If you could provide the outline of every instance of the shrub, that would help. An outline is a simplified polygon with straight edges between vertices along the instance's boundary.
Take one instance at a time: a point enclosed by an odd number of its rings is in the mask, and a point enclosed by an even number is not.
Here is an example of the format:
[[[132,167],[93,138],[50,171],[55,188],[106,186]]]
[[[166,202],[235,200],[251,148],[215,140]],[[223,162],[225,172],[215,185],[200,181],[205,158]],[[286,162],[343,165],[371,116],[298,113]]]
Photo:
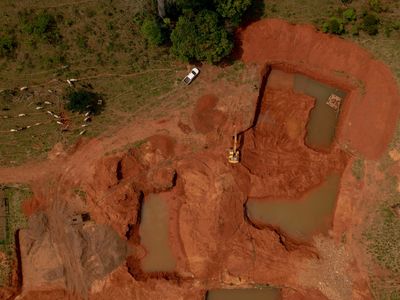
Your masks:
[[[370,7],[373,11],[378,12],[378,13],[382,11],[382,8],[380,0],[368,0],[368,3]]]
[[[71,111],[77,111],[82,113],[90,111],[95,114],[101,113],[102,105],[97,104],[99,100],[101,96],[96,93],[83,89],[73,90],[75,89],[68,89],[65,97],[67,101],[66,108]]]
[[[379,31],[378,27],[379,23],[379,19],[376,15],[368,13],[363,18],[363,22],[362,29],[368,33],[370,35],[376,35]]]
[[[47,12],[43,12],[36,15],[32,20],[25,20],[24,31],[29,34],[32,34],[41,39],[48,42],[53,43],[59,42],[61,37],[58,30],[56,21],[53,15],[47,13]]]
[[[4,35],[0,36],[0,57],[11,57],[15,52],[16,46],[17,48],[17,43],[15,37],[10,35]]]
[[[141,30],[142,34],[150,44],[155,45],[161,45],[165,40],[165,34],[161,25],[155,18],[146,18],[141,26]]]
[[[350,8],[346,9],[343,13],[343,19],[346,21],[350,22],[355,21],[357,17],[356,15],[356,11],[352,8]]]
[[[360,180],[364,178],[365,168],[365,164],[363,159],[358,158],[353,162],[352,169],[352,173],[354,177],[358,180]]]
[[[358,25],[356,24],[355,24],[351,27],[350,32],[353,36],[355,36],[359,35],[359,31],[360,29]]]
[[[207,61],[211,63],[217,63],[224,57],[230,54],[233,48],[233,43],[224,27],[220,24],[218,14],[208,10],[204,10],[196,15],[192,14],[188,14],[180,17],[171,35],[172,47],[171,52],[181,59],[186,61],[194,59],[201,61]]]
[[[88,46],[88,39],[84,36],[80,35],[76,38],[76,42],[79,48],[83,50],[87,48]]]
[[[57,54],[53,56],[46,56],[44,59],[44,61],[45,67],[49,68],[52,67],[62,65],[66,63],[66,60],[65,55],[61,54]]]
[[[331,17],[330,19],[323,24],[322,31],[326,33],[338,34],[339,35],[344,33],[345,32],[344,27],[343,20],[336,17]]]

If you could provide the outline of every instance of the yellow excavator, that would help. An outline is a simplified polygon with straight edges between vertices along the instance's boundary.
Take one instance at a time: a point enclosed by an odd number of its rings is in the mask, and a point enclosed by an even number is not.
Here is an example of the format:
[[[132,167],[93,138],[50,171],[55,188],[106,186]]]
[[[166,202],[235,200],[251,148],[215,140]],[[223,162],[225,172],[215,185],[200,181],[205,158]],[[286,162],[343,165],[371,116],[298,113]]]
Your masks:
[[[236,128],[234,125],[234,136],[233,147],[228,150],[228,162],[232,164],[236,164],[239,163],[240,159],[240,152],[237,148],[237,135]]]

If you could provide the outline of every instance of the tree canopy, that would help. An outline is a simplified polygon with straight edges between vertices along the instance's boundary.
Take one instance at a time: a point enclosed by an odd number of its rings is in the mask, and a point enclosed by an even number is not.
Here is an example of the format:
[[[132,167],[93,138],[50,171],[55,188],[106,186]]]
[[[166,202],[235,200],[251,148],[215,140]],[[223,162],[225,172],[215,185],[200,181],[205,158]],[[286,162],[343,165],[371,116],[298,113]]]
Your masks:
[[[226,56],[230,54],[233,48],[233,32],[239,26],[243,16],[246,11],[252,4],[252,0],[165,0],[163,1],[158,1],[158,10],[154,9],[150,16],[144,16],[141,20],[141,30],[142,34],[151,44],[158,45],[162,44],[171,45],[170,49],[172,54],[185,61],[195,60],[216,63]]]
[[[81,112],[81,113],[90,111],[95,114],[99,114],[102,108],[102,105],[98,104],[98,100],[100,99],[100,96],[94,92],[83,89],[73,90],[75,89],[68,89],[65,96],[66,100],[67,100],[66,107],[68,110]]]
[[[231,20],[232,23],[237,25],[239,24],[244,13],[249,7],[253,1],[249,0],[214,0],[215,8],[216,6],[216,11],[223,17]]]
[[[180,17],[171,35],[172,46],[171,50],[177,57],[186,61],[193,60],[207,61],[211,63],[219,62],[222,58],[230,54],[233,48],[233,42],[228,33],[220,21],[217,13],[209,10],[203,10],[196,14],[186,14]]]
[[[165,36],[162,28],[160,24],[157,20],[156,18],[148,18],[144,20],[144,21],[141,28],[141,31],[143,35],[148,41],[150,44],[155,45],[160,45],[164,42],[165,38]]]

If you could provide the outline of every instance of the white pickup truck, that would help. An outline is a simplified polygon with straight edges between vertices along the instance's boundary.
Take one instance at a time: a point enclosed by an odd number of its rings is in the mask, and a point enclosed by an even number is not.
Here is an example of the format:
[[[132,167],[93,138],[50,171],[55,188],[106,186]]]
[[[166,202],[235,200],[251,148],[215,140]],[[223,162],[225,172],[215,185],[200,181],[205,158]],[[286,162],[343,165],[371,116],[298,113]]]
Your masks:
[[[187,84],[188,86],[194,79],[195,78],[196,78],[200,72],[200,71],[197,67],[193,68],[190,72],[183,80],[183,82]]]

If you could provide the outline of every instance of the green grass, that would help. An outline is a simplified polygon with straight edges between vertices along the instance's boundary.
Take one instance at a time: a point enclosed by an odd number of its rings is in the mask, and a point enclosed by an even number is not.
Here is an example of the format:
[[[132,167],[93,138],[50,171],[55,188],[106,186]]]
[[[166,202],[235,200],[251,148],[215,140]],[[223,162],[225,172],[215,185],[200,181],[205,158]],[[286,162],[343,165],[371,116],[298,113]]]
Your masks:
[[[368,251],[378,263],[382,267],[388,271],[383,277],[372,273],[371,277],[373,292],[377,299],[399,299],[400,284],[398,280],[400,277],[400,218],[394,212],[392,208],[395,205],[400,203],[400,194],[397,190],[397,179],[394,177],[388,177],[381,187],[381,193],[384,199],[373,214],[374,218],[367,230],[364,233],[364,238]]]
[[[82,130],[86,130],[83,136],[95,137],[116,126],[120,126],[133,118],[150,113],[154,108],[171,107],[178,103],[177,98],[169,97],[177,88],[177,83],[185,73],[184,66],[171,57],[166,47],[150,47],[140,34],[140,28],[134,17],[147,5],[145,0],[127,2],[123,0],[77,1],[67,1],[62,3],[52,0],[44,2],[23,0],[16,2],[3,0],[0,4],[0,34],[4,32],[15,37],[18,43],[13,57],[0,57],[0,90],[10,89],[14,91],[11,96],[4,92],[0,94],[0,116],[10,116],[0,121],[0,165],[18,165],[27,161],[43,159],[56,143],[61,143],[67,147],[77,141]],[[93,85],[93,91],[104,96],[105,107],[103,113],[94,117],[92,122],[88,127],[82,128],[83,114],[65,112],[63,96],[67,78],[80,78],[82,83]],[[52,117],[46,114],[45,110],[50,110],[58,114],[66,113],[70,131],[61,132],[61,128]],[[50,101],[54,104],[41,111],[34,110],[38,102]],[[9,130],[38,123],[43,124],[17,133]],[[22,92],[18,90],[22,86],[30,86],[29,90]],[[22,112],[28,116],[21,118],[14,117]],[[47,89],[52,89],[55,93],[49,94]],[[59,40],[53,37],[59,34]],[[49,82],[55,79],[60,81]]]
[[[393,176],[392,166],[396,163],[390,157],[387,152],[379,162],[379,170],[384,173],[386,178],[380,185],[380,194],[382,198],[374,212],[371,212],[372,220],[363,235],[363,239],[366,245],[368,251],[379,265],[388,271],[384,275],[370,274],[372,291],[375,299],[381,299],[400,300],[400,283],[398,279],[400,275],[400,219],[395,213],[392,207],[400,203],[400,193],[398,190],[398,178]],[[400,143],[400,126],[397,126],[395,133],[387,150],[399,149]]]
[[[6,200],[8,208],[6,227],[7,231],[6,238],[0,245],[0,251],[6,254],[6,259],[2,264],[0,270],[0,286],[6,286],[10,285],[11,275],[12,270],[17,258],[16,259],[15,244],[15,234],[18,229],[26,228],[27,224],[27,220],[23,213],[22,214],[21,206],[24,200],[31,196],[31,192],[26,186],[0,186],[1,192],[0,196]]]

